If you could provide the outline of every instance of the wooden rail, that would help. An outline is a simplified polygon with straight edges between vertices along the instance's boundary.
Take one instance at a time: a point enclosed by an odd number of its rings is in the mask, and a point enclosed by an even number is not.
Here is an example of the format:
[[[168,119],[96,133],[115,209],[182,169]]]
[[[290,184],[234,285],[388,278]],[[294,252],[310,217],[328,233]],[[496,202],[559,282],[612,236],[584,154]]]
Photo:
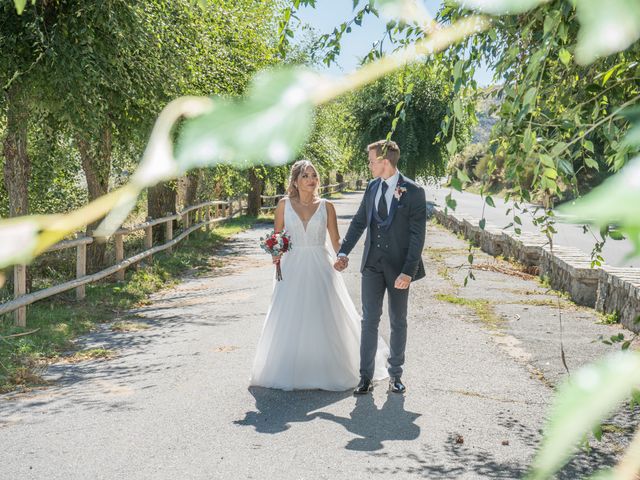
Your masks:
[[[226,201],[211,201],[188,207],[177,214],[155,219],[149,219],[145,222],[132,227],[119,229],[113,234],[115,250],[115,264],[91,275],[86,275],[86,246],[96,241],[94,237],[79,234],[78,238],[59,242],[47,249],[45,253],[72,248],[76,248],[76,279],[41,290],[26,294],[26,265],[14,265],[14,299],[0,305],[0,315],[14,311],[14,322],[16,326],[26,327],[27,306],[35,302],[72,289],[76,289],[76,297],[79,301],[85,298],[85,285],[113,275],[118,280],[124,280],[126,268],[146,258],[150,259],[152,255],[165,250],[170,250],[191,233],[204,227],[209,231],[212,224],[220,223],[241,213],[245,208],[242,204],[242,196]],[[124,259],[124,236],[140,230],[145,230],[144,251]],[[165,224],[165,244],[153,247],[152,226]],[[182,221],[182,232],[174,238],[173,221]],[[238,204],[234,211],[234,203]],[[215,209],[213,217],[211,209]]]
[[[320,195],[326,195],[341,192],[348,186],[348,182],[335,183],[337,184],[326,185],[319,187]],[[287,194],[279,194],[270,196],[261,195],[261,199],[263,204],[266,199],[268,201],[273,200],[273,205],[261,206],[261,210],[273,210],[277,206],[278,200]]]

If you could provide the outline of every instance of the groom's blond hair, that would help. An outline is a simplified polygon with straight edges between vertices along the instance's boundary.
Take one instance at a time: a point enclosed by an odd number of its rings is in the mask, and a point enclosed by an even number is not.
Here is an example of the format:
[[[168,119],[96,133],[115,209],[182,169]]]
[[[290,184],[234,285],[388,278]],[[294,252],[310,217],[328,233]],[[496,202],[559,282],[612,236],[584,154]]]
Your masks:
[[[400,151],[399,147],[396,142],[389,140],[379,140],[379,141],[372,143],[367,146],[367,153],[370,151],[375,149],[377,157],[389,160],[389,161],[393,167],[397,167],[399,161],[400,155]]]

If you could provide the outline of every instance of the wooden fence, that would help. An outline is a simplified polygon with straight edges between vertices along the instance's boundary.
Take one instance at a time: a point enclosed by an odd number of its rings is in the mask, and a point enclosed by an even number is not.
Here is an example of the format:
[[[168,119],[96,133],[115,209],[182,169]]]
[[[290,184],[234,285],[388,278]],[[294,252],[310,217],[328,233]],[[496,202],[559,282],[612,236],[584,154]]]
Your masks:
[[[225,201],[210,201],[186,208],[177,214],[155,219],[149,219],[144,223],[128,228],[122,228],[116,231],[113,236],[115,251],[115,264],[91,275],[86,274],[87,246],[98,239],[78,233],[78,238],[59,242],[47,249],[45,253],[73,248],[76,248],[76,279],[30,293],[26,292],[27,265],[15,265],[14,270],[14,299],[0,305],[0,315],[14,311],[14,322],[16,326],[26,326],[27,306],[35,302],[72,289],[76,289],[76,297],[79,301],[85,298],[85,285],[102,279],[114,274],[116,280],[124,280],[126,268],[159,252],[171,249],[193,232],[204,227],[208,232],[211,225],[225,221],[243,211],[242,196]],[[144,250],[128,258],[124,259],[124,236],[144,229]],[[152,227],[164,224],[165,244],[153,246]],[[182,229],[174,238],[173,221],[180,222]]]
[[[348,186],[348,182],[343,182],[329,185],[324,185],[319,188],[319,191],[322,196],[340,192],[344,190]],[[261,197],[262,203],[261,210],[273,210],[277,206],[278,200],[287,194],[279,194],[277,195],[268,196],[262,195]],[[359,179],[357,183],[362,183]]]

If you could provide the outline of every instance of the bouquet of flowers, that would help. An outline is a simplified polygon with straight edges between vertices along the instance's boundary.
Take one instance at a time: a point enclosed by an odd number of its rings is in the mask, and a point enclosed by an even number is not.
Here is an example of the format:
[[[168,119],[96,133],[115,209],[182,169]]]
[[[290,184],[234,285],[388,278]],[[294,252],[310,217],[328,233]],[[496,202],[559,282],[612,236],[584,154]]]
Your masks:
[[[280,264],[280,256],[285,253],[291,250],[292,248],[290,236],[287,233],[285,229],[277,233],[274,231],[264,237],[260,237],[260,245],[263,250],[274,257],[278,257],[276,261],[276,278],[278,281],[282,280],[282,276]]]

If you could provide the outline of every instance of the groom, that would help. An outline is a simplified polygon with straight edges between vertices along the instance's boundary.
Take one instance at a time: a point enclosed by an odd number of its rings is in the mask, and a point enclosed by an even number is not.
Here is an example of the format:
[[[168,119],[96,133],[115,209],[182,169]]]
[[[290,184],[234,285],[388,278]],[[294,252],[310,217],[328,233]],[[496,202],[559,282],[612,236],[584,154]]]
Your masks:
[[[334,266],[340,272],[348,266],[348,255],[366,229],[366,237],[361,267],[362,277],[362,305],[363,313],[360,352],[360,381],[353,393],[365,394],[373,390],[373,378],[379,326],[385,290],[388,295],[390,326],[390,354],[388,360],[391,392],[404,393],[406,389],[401,378],[404,361],[407,332],[407,303],[410,283],[425,276],[421,255],[425,240],[426,218],[426,203],[424,190],[414,182],[402,176],[397,169],[400,153],[398,145],[392,141],[381,140],[368,146],[369,168],[374,179],[369,182],[358,210],[352,220]]]

